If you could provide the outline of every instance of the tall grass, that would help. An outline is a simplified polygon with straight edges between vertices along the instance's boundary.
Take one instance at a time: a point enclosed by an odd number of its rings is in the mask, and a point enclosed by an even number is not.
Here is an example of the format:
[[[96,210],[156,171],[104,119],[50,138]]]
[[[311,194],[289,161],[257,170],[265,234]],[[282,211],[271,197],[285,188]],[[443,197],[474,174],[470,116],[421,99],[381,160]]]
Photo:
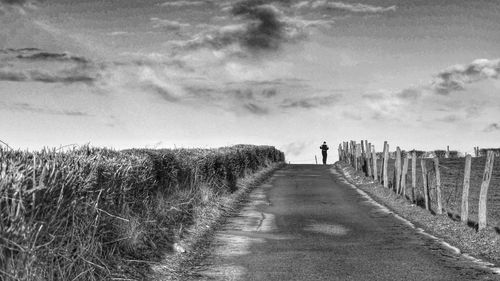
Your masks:
[[[192,223],[197,209],[213,197],[235,192],[238,179],[276,162],[284,162],[284,153],[269,146],[238,145],[215,149],[182,149],[168,150],[136,149],[121,151],[99,148],[83,147],[64,152],[46,149],[35,153],[0,149],[0,280],[108,280],[133,277],[139,278],[136,268],[148,264],[140,262],[154,260],[163,251],[170,248],[186,227]]]

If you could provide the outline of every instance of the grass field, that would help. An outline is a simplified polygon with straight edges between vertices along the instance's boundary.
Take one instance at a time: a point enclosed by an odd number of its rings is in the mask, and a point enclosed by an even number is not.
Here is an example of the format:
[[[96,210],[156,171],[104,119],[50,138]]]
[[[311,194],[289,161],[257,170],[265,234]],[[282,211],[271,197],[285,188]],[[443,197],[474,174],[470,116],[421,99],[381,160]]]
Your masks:
[[[465,162],[465,158],[460,158],[446,159],[439,159],[441,178],[443,206],[448,213],[453,216],[457,216],[460,214]],[[472,222],[477,222],[480,186],[481,186],[486,159],[486,157],[472,158],[470,182],[469,205],[469,220]],[[493,226],[500,225],[500,159],[496,157],[488,193],[487,210],[488,225]],[[431,203],[431,209],[436,211],[436,194],[434,164],[432,159],[427,159],[427,169],[430,173],[429,180]],[[422,172],[420,161],[418,158],[416,171],[417,189],[417,201],[423,202],[424,198]],[[407,196],[411,196],[411,184],[412,180],[411,163],[411,159],[409,159],[409,164],[406,189]],[[389,186],[393,185],[394,166],[395,160],[391,159],[388,164]],[[382,160],[378,160],[378,171],[381,171]]]

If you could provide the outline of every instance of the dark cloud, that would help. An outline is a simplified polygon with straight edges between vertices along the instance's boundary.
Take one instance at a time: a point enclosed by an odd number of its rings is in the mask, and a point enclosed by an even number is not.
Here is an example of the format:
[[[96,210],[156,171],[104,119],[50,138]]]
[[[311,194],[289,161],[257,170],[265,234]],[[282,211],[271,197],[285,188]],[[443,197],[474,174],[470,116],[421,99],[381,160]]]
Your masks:
[[[161,86],[153,83],[147,83],[142,86],[143,90],[156,93],[157,94],[162,98],[167,101],[172,102],[179,102],[179,97],[172,92],[172,91]]]
[[[2,4],[13,5],[23,5],[27,3],[29,1],[25,0],[0,0],[1,5]]]
[[[465,85],[487,79],[498,79],[500,74],[500,59],[492,60],[482,59],[478,59],[467,65],[455,65],[439,73],[436,77],[432,85],[432,86],[436,93],[444,95],[447,95],[455,91],[460,91],[465,89]]]
[[[17,58],[21,60],[40,61],[71,61],[73,62],[85,64],[90,62],[90,61],[83,57],[74,56],[64,53],[58,53],[40,52],[36,52],[34,53],[24,54],[20,54],[16,56]]]
[[[421,96],[422,94],[422,93],[419,89],[411,88],[409,89],[405,89],[401,91],[401,92],[397,94],[398,97],[407,100],[415,100]]]
[[[239,44],[244,50],[257,51],[267,51],[278,50],[284,42],[293,42],[306,36],[305,30],[306,25],[300,21],[294,20],[284,16],[284,12],[276,5],[290,4],[290,1],[273,1],[248,0],[237,2],[228,8],[231,14],[244,21],[241,23],[222,26],[211,26],[212,30],[187,41],[170,42],[180,50],[208,47],[215,49],[221,49],[234,44]],[[233,55],[245,56],[245,53],[241,52],[233,52]]]
[[[57,83],[79,83],[92,84],[100,78],[100,66],[83,57],[75,56],[64,53],[55,53],[45,52],[35,48],[25,48],[21,49],[6,49],[1,51],[0,58],[0,81],[4,81],[21,82],[25,81],[30,82]]]
[[[262,95],[267,98],[271,98],[277,96],[278,92],[276,89],[265,89],[262,91]]]
[[[232,9],[233,15],[244,17],[251,20],[255,20],[255,22],[248,25],[245,33],[240,39],[242,44],[252,49],[277,49],[280,45],[281,41],[283,40],[284,24],[280,19],[280,15],[279,11],[275,6],[263,4],[262,1],[243,1],[235,4]]]
[[[283,108],[299,108],[310,109],[320,107],[329,106],[333,104],[338,101],[339,97],[339,95],[329,95],[331,96],[326,96],[312,97],[297,99],[285,99],[280,106]]]
[[[230,90],[226,91],[226,93],[231,95],[238,100],[243,100],[254,101],[273,98],[278,95],[278,90],[273,88],[266,88],[261,90],[255,89],[254,90],[247,88],[249,89],[240,89]]]
[[[497,123],[492,123],[486,127],[483,131],[486,132],[490,132],[499,131],[500,129],[500,125]]]
[[[249,112],[256,115],[265,115],[269,114],[269,110],[266,108],[261,106],[254,103],[247,103],[243,105],[243,108]]]
[[[18,82],[25,81],[29,80],[28,76],[24,73],[16,71],[9,71],[0,69],[0,81],[9,81]]]
[[[66,71],[54,73],[40,71],[38,70],[32,70],[23,72],[19,71],[11,70],[13,71],[0,69],[0,81],[22,82],[25,81],[49,83],[64,83],[68,84],[75,83],[79,83],[92,84],[98,79],[98,75],[91,75],[84,73],[73,73],[70,71]]]

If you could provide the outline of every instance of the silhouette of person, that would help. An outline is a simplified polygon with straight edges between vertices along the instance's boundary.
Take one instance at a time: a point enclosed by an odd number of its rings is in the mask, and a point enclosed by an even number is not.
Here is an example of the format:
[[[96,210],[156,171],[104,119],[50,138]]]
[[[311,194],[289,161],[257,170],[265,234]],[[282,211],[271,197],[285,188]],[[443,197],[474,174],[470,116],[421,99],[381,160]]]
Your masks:
[[[320,147],[320,148],[322,152],[322,160],[324,165],[326,165],[327,159],[327,151],[329,148],[326,143],[326,140]]]

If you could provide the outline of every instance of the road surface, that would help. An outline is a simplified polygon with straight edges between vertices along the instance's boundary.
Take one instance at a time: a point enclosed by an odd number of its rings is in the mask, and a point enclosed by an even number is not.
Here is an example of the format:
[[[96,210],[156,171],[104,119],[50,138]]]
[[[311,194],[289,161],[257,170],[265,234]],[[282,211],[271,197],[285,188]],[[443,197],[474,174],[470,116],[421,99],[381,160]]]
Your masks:
[[[332,166],[312,165],[288,165],[284,169],[277,171],[268,183],[251,192],[249,201],[242,209],[238,216],[230,218],[225,226],[216,233],[211,253],[202,263],[198,270],[197,280],[387,280],[500,280],[499,276],[442,246],[436,241],[417,232],[390,213],[371,203],[343,181],[340,175],[331,173]]]

